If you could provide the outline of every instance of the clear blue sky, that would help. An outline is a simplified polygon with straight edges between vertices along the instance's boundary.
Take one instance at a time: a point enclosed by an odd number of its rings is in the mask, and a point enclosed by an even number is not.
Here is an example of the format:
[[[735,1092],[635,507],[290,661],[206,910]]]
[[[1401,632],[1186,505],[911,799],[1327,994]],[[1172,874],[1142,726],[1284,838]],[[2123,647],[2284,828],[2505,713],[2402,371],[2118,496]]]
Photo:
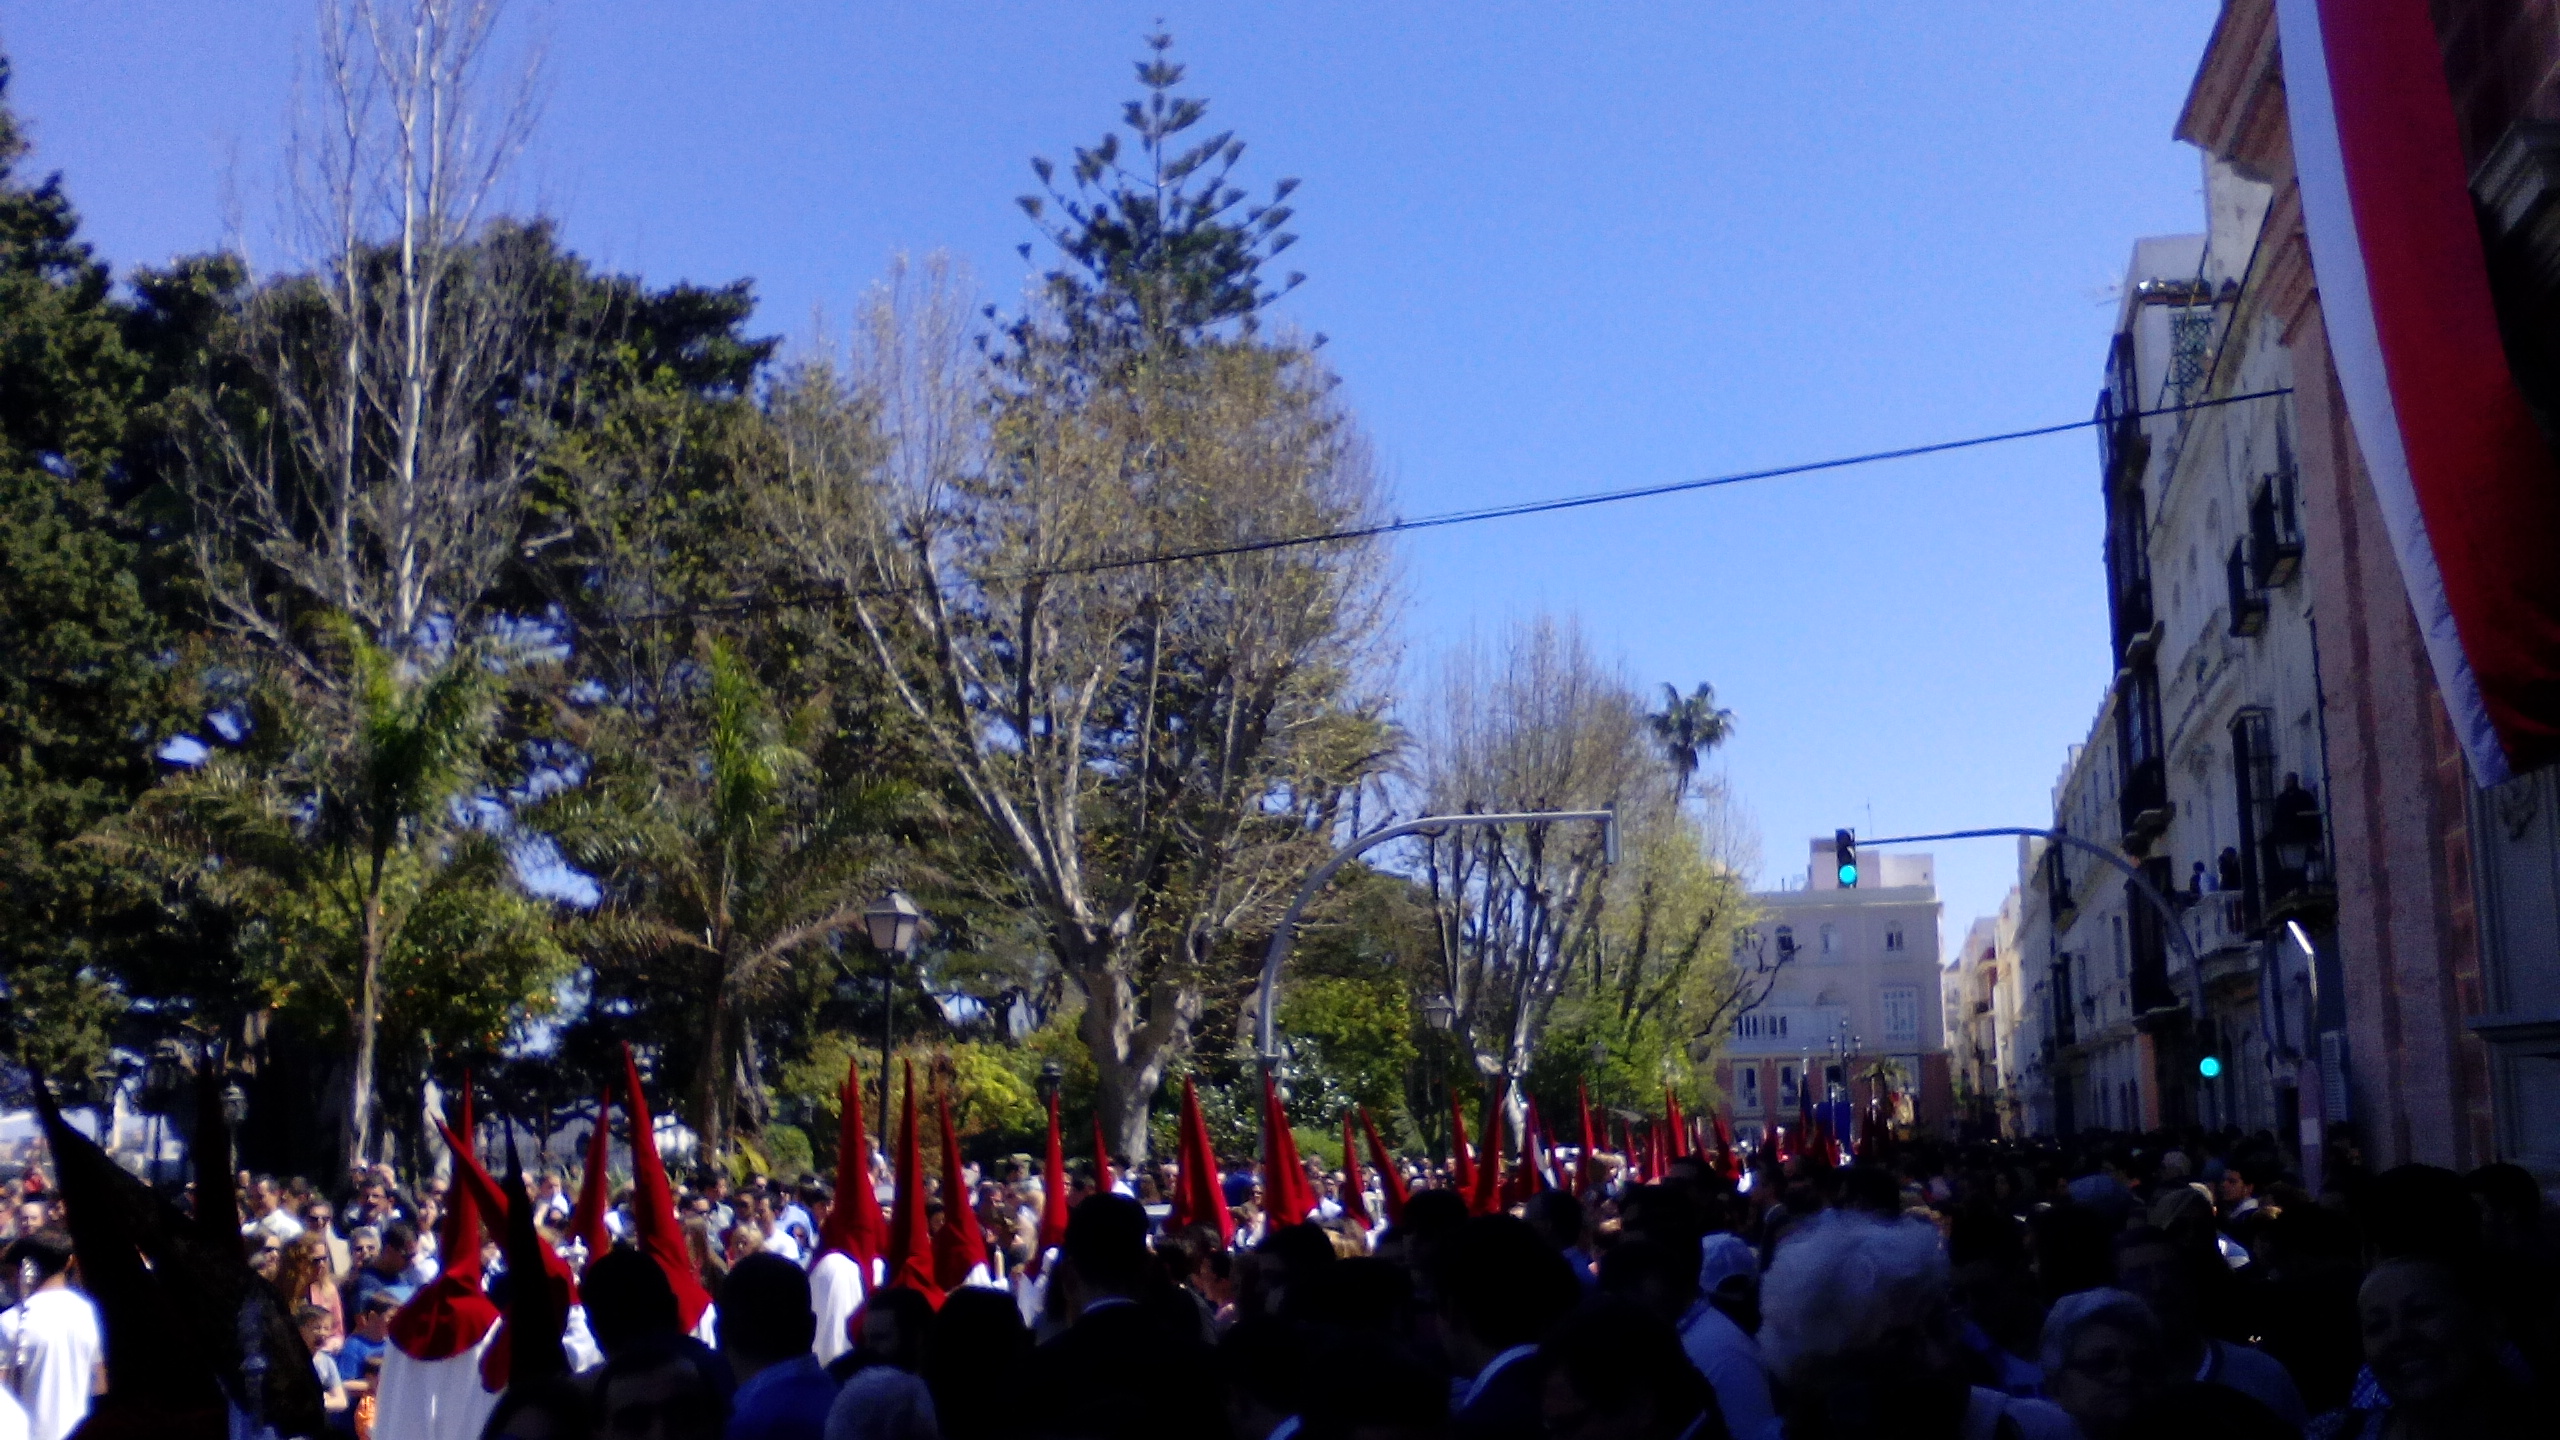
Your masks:
[[[1134,88],[1129,62],[1161,16],[1217,122],[1248,140],[1247,176],[1300,176],[1295,324],[1323,332],[1408,513],[1646,483],[2085,417],[2095,397],[2115,284],[2136,236],[2201,228],[2197,159],[2169,133],[2217,9],[2209,0],[1887,5],[1414,3],[668,3],[518,0],[549,34],[553,89],[528,175],[578,250],[656,282],[754,277],[767,327],[800,337],[819,307],[840,318],[894,252],[951,249],[1000,301],[1020,284],[1026,159],[1096,139]],[[1409,655],[1547,607],[1573,613],[1642,680],[1712,681],[1741,726],[1724,760],[1764,839],[1763,879],[1801,870],[1805,838],[1848,824],[1869,835],[2041,821],[2065,746],[2082,738],[2108,675],[2094,441],[2086,432],[1955,456],[1413,537],[1403,548]],[[254,240],[275,212],[275,155],[311,8],[297,0],[14,6],[0,28],[41,167],[61,169],[101,252],[122,267],[216,244],[233,211]],[[2012,851],[1983,841],[1937,848],[1951,940],[2014,881]]]

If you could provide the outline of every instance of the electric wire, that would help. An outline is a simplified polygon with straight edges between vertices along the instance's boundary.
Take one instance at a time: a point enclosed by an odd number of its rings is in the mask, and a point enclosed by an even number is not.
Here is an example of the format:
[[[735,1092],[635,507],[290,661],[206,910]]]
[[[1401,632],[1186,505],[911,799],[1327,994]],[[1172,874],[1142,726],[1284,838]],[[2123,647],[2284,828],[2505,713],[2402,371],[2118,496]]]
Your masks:
[[[1527,517],[1926,456],[2067,433],[2094,427],[2292,395],[2292,387],[2280,387],[2137,411],[1949,440],[1698,478],[1386,520],[1317,532],[1247,539],[1224,544],[1098,559],[987,576],[980,583],[1000,583],[1085,575],[1348,542],[1496,520]],[[750,614],[913,595],[919,587],[899,585],[872,588],[830,587],[802,594],[681,607],[631,618],[653,620]]]

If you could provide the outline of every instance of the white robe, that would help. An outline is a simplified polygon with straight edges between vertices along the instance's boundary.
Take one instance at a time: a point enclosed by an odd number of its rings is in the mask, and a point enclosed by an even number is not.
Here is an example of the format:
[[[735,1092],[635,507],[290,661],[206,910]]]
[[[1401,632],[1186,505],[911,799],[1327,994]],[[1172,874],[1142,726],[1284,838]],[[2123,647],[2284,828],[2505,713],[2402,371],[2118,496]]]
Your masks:
[[[80,1424],[89,1411],[97,1366],[103,1356],[103,1335],[95,1307],[86,1295],[66,1287],[38,1291],[0,1317],[0,1346],[15,1380],[15,1398],[24,1411],[26,1433],[34,1440],[61,1440]]]
[[[482,1357],[501,1331],[495,1324],[470,1349],[443,1360],[421,1361],[408,1356],[395,1345],[384,1351],[374,1430],[375,1440],[476,1440],[499,1397],[482,1388],[480,1373]]]
[[[853,1347],[847,1326],[864,1301],[869,1287],[862,1266],[840,1251],[829,1251],[820,1258],[809,1274],[816,1322],[814,1353],[821,1364],[829,1364]]]

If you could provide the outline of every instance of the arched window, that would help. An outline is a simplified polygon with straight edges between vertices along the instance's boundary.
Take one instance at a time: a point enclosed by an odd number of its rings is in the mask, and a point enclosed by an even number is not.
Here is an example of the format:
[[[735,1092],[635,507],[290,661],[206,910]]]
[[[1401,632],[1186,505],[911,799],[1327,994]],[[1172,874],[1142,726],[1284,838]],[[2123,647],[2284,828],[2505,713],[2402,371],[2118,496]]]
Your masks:
[[[1792,926],[1782,925],[1776,928],[1776,946],[1781,957],[1791,957],[1797,947]]]
[[[1902,951],[1905,946],[1904,930],[1899,923],[1889,924],[1885,934],[1884,947],[1887,951]]]

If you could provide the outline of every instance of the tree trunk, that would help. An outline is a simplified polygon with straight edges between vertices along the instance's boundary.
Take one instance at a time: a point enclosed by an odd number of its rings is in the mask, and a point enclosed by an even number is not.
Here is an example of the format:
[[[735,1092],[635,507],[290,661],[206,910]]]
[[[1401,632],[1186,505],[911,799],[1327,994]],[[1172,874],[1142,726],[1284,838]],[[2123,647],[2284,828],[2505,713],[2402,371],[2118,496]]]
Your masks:
[[[1197,997],[1172,987],[1158,987],[1142,1021],[1137,994],[1122,968],[1109,963],[1069,968],[1088,998],[1078,1028],[1094,1059],[1098,1081],[1098,1106],[1106,1140],[1117,1155],[1136,1163],[1148,1157],[1150,1104],[1163,1076],[1165,1063],[1188,1034],[1188,1011],[1197,1009]]]
[[[729,1043],[732,1002],[725,972],[715,984],[704,1027],[702,1045],[695,1071],[690,1121],[696,1132],[698,1161],[706,1165],[717,1161],[727,1150],[727,1126],[723,1123],[722,1092],[732,1066]]]
[[[350,1090],[351,1102],[347,1125],[349,1163],[371,1160],[381,957],[381,903],[378,894],[369,894],[364,901],[361,931],[360,977],[353,1073]]]

